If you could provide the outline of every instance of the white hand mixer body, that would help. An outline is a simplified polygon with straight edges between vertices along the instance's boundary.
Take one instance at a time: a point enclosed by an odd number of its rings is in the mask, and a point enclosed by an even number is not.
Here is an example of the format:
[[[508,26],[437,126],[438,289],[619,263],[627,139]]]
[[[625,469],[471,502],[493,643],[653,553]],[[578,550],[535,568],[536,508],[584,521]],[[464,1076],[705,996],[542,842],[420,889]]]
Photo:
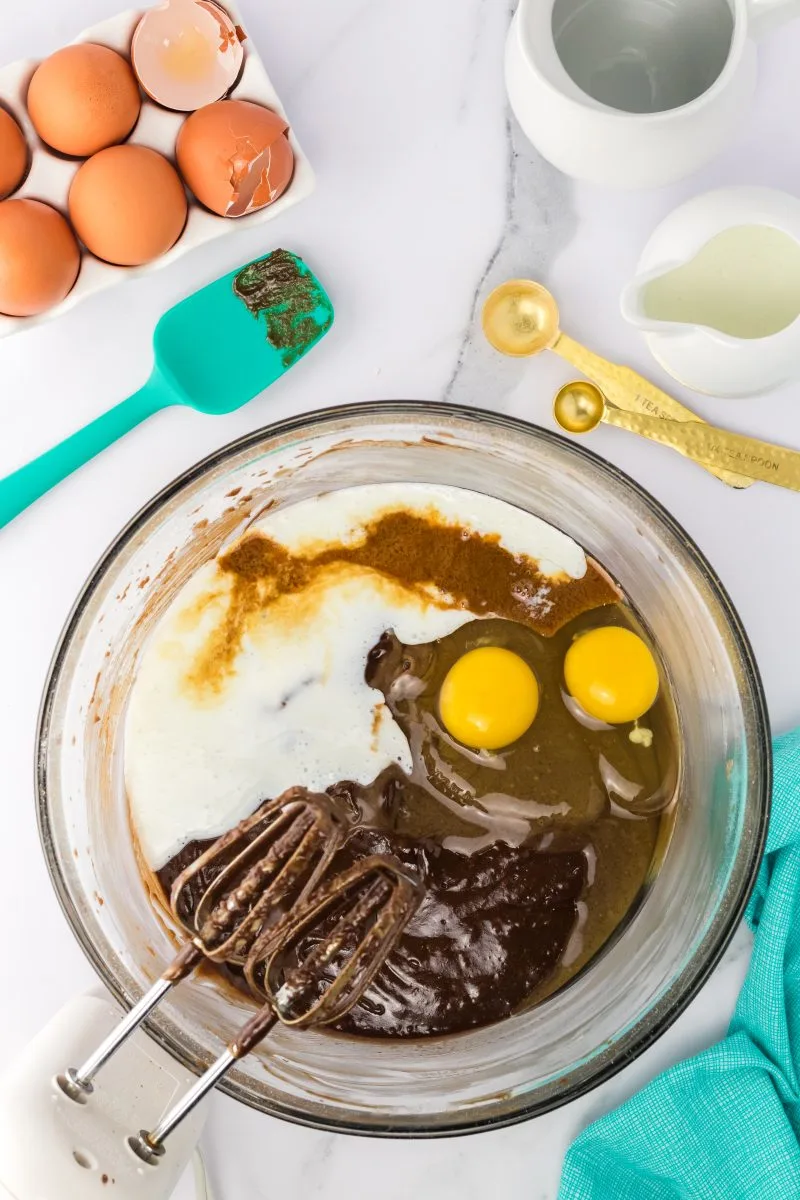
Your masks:
[[[132,1034],[99,1075],[91,1095],[82,1104],[70,1099],[59,1086],[58,1077],[69,1063],[83,1062],[99,1042],[119,1025],[121,1010],[109,999],[90,993],[71,1000],[21,1053],[0,1079],[0,1200],[91,1200],[94,1196],[112,1200],[167,1200],[174,1192],[193,1155],[208,1112],[208,1100],[195,1107],[170,1138],[169,1152],[154,1165],[145,1163],[127,1144],[131,1134],[150,1127],[197,1079],[141,1031]]]

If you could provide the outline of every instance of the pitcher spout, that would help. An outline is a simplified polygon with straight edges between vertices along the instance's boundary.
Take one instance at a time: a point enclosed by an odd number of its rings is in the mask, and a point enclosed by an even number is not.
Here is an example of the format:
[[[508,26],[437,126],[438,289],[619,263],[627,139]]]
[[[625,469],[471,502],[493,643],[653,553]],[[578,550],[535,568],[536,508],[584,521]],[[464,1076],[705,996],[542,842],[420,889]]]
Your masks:
[[[681,266],[681,263],[674,263],[641,275],[628,284],[622,292],[620,304],[623,318],[632,326],[645,333],[669,331],[673,323],[654,317],[648,313],[647,298],[648,290],[653,283]]]

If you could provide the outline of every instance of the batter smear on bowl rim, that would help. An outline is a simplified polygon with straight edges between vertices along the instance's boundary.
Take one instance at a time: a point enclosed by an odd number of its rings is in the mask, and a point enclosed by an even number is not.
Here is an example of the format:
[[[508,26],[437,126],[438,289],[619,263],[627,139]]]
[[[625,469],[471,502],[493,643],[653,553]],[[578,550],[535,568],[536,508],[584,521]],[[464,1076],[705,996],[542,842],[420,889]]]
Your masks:
[[[348,488],[268,512],[237,543],[194,573],[154,630],[139,663],[125,726],[125,769],[132,824],[143,862],[167,894],[177,875],[217,837],[291,786],[330,794],[353,830],[333,867],[379,852],[391,852],[424,877],[427,897],[368,992],[338,1028],[351,1034],[388,1037],[443,1035],[490,1024],[546,997],[574,977],[636,910],[663,846],[678,776],[678,741],[668,688],[655,650],[615,582],[572,539],[522,509],[473,491],[424,484],[382,484]]]

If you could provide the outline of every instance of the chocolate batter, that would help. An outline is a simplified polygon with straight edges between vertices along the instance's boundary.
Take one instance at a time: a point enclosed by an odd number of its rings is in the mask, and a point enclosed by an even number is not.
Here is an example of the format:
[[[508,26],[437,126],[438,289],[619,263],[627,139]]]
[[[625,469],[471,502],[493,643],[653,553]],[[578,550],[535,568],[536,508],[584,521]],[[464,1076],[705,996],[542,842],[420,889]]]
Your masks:
[[[333,865],[343,867],[368,854],[388,851],[422,874],[427,890],[423,904],[369,990],[338,1028],[362,1036],[414,1037],[447,1034],[488,1024],[540,999],[575,976],[631,913],[652,869],[655,846],[676,781],[677,751],[670,708],[664,692],[641,724],[653,735],[631,739],[632,726],[600,727],[577,714],[562,684],[564,655],[576,634],[595,625],[621,624],[643,632],[606,574],[593,563],[582,581],[543,577],[529,559],[509,554],[495,541],[405,513],[390,513],[374,524],[361,544],[296,557],[261,535],[250,536],[220,561],[235,583],[228,613],[199,656],[189,686],[214,688],[231,668],[250,621],[277,596],[302,591],[319,571],[352,562],[429,593],[432,585],[476,614],[492,614],[429,646],[402,646],[388,630],[364,664],[366,681],[382,694],[411,746],[414,765],[411,777],[392,767],[366,788],[344,780],[329,790],[352,822],[353,833]],[[540,687],[540,710],[529,732],[509,749],[494,754],[470,752],[453,741],[440,725],[436,707],[439,688],[451,665],[467,651],[484,644],[507,646],[533,667]],[[192,842],[157,874],[167,895],[174,879],[210,842]]]

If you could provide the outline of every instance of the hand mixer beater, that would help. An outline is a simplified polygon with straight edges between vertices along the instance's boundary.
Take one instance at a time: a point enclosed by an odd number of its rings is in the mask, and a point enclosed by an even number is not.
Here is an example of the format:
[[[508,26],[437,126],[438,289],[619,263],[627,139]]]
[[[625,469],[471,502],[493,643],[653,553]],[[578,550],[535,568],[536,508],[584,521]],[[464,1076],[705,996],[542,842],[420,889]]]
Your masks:
[[[338,1022],[362,996],[416,910],[422,896],[421,882],[393,858],[376,854],[340,873],[331,874],[331,861],[345,840],[346,826],[327,798],[293,789],[220,838],[176,879],[170,898],[170,909],[190,938],[161,977],[79,1067],[63,1067],[47,1078],[54,1051],[53,1038],[47,1044],[47,1064],[37,1042],[0,1086],[0,1182],[16,1200],[63,1200],[88,1196],[86,1171],[102,1180],[114,1179],[117,1198],[168,1196],[194,1142],[175,1133],[234,1064],[252,1051],[277,1023],[300,1029]],[[100,1098],[97,1077],[115,1059],[169,990],[187,978],[204,959],[238,970],[253,995],[266,1002],[179,1101],[171,1103],[152,1130],[121,1129],[125,1105],[119,1096]],[[44,1109],[48,1105],[48,1132],[59,1140],[48,1166],[25,1157],[24,1145],[31,1131],[22,1127]],[[71,1174],[62,1163],[56,1176],[51,1168],[62,1156],[71,1168],[83,1168],[83,1188],[70,1187]],[[37,1069],[39,1083],[20,1097],[19,1078]],[[165,1153],[165,1141],[173,1135],[180,1146],[173,1155]],[[77,1137],[92,1149],[66,1152]]]

